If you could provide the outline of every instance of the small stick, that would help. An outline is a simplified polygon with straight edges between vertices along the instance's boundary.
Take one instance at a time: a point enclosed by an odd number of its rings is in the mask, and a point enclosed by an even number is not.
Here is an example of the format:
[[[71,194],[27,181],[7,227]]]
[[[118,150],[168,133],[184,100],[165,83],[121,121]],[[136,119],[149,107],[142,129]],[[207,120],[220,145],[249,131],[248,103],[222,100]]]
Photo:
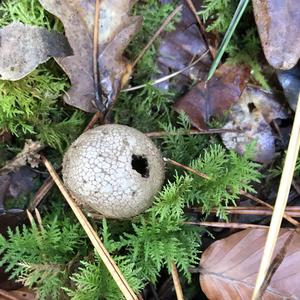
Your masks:
[[[262,207],[226,207],[225,209],[227,213],[239,215],[260,215],[267,216],[272,215],[273,211],[274,210],[268,209],[266,209]],[[288,210],[288,208],[285,212],[288,216],[293,217],[300,217],[300,210]],[[214,208],[209,212],[214,213],[218,212],[216,211],[218,210]],[[201,212],[201,208],[197,209],[196,207],[196,209],[192,209],[192,211],[196,211]]]
[[[43,183],[36,193],[35,193],[34,197],[29,206],[28,209],[31,212],[33,212],[38,205],[39,205],[43,198],[47,195],[50,190],[54,185],[54,182],[50,175]]]
[[[90,129],[92,129],[97,122],[100,121],[100,123],[103,123],[103,114],[99,111],[95,113],[90,121],[84,130],[84,132]]]
[[[260,266],[255,285],[252,297],[252,300],[258,300],[261,292],[261,288],[264,282],[269,269],[274,251],[280,228],[286,205],[292,181],[300,145],[300,92],[298,98],[298,104],[296,110],[294,121],[289,143],[281,178],[273,214],[271,221],[269,230]]]
[[[240,132],[240,130],[236,129],[229,129],[217,128],[219,129],[214,129],[202,130],[200,131],[196,129],[189,130],[184,132],[166,132],[162,131],[158,132],[151,132],[145,133],[145,135],[151,138],[162,138],[166,136],[170,136],[187,135],[200,135],[219,134],[229,132]]]
[[[176,265],[174,262],[172,265],[172,277],[176,293],[177,299],[178,300],[184,300],[184,298],[182,289],[179,276]]]
[[[138,62],[153,43],[156,39],[170,22],[177,14],[182,8],[182,6],[184,5],[180,4],[174,10],[164,21],[160,27],[152,37],[147,44],[134,61],[132,65],[132,69],[135,67]]]
[[[167,158],[163,158],[164,161],[168,163],[182,168],[193,173],[198,176],[209,180],[210,178],[209,176],[194,169],[190,167],[177,162],[171,159]]]
[[[204,40],[205,40],[207,47],[208,48],[212,58],[213,59],[215,58],[215,54],[212,50],[206,38],[205,33],[205,29],[201,21],[194,5],[192,1],[190,0],[186,0],[187,3],[190,9],[194,15],[195,19],[196,19],[200,29],[202,35]]]
[[[43,183],[42,185],[36,193],[28,209],[32,212],[40,203],[48,193],[50,191],[54,184],[54,182],[51,176],[49,176]],[[103,121],[103,116],[101,112],[99,111],[95,113],[90,121],[84,130],[84,132],[94,127],[94,126],[98,121],[99,120],[101,124]]]
[[[248,224],[242,223],[244,224],[238,223],[231,223],[213,222],[184,222],[184,224],[194,225],[203,226],[217,227],[226,228],[242,229],[255,228],[263,228],[265,229],[270,227],[264,225]]]
[[[154,85],[163,82],[176,76],[189,69],[195,65],[204,58],[204,56],[209,52],[207,51],[203,54],[197,59],[192,63],[182,69],[165,76],[158,79],[157,80],[148,82],[148,83],[132,87],[125,89],[122,90],[122,92],[127,92],[136,90],[141,89],[147,86],[148,85]]]
[[[100,74],[98,60],[98,55],[99,47],[98,43],[99,37],[99,26],[100,6],[100,0],[96,0],[95,9],[94,22],[93,43],[93,75],[94,79],[95,97],[95,103],[97,107],[101,112],[105,112],[105,107],[102,101],[102,91],[100,81]]]
[[[165,162],[169,163],[171,164],[182,168],[193,173],[198,176],[206,179],[208,180],[212,179],[209,176],[196,170],[192,168],[177,162],[173,160],[167,158],[163,158]],[[241,190],[240,193],[240,194],[245,196],[273,210],[273,206],[254,196],[246,192]],[[294,219],[283,212],[283,217],[293,225],[297,227],[298,227],[299,223],[299,222]]]
[[[63,184],[61,180],[50,162],[44,157],[42,157],[42,160],[49,173],[58,187],[62,194],[66,200],[80,223],[87,234],[91,242],[115,281],[118,286],[126,299],[131,300],[139,300],[132,290],[124,277],[118,267],[105,248],[99,237],[83,213],[70,195],[68,191]]]
[[[274,207],[271,205],[258,198],[255,196],[243,191],[240,191],[240,194],[252,200],[257,202],[258,203],[271,209],[274,210]],[[283,217],[293,225],[297,227],[299,226],[299,222],[294,219],[288,215],[284,212],[283,213]]]

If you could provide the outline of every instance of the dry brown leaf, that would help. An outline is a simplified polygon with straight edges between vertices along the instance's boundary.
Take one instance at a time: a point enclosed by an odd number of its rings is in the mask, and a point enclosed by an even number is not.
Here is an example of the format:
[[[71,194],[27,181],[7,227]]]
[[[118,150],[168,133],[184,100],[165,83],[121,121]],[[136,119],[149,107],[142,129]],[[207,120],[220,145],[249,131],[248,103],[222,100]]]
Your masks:
[[[249,69],[242,67],[235,67],[222,65],[215,74],[211,80],[206,83],[204,82],[200,82],[188,93],[177,101],[174,108],[178,112],[183,111],[188,115],[193,125],[200,130],[207,129],[206,125],[212,116],[216,116],[220,117],[224,115],[225,112],[229,110],[232,105],[238,101],[245,87],[250,75]]]
[[[269,63],[276,69],[290,69],[296,64],[300,57],[300,0],[287,0],[283,1],[273,0],[253,0],[253,5],[255,18],[265,55]]]
[[[22,289],[8,291],[2,290],[0,290],[0,300],[38,300],[38,297],[34,291],[27,288],[20,288]]]
[[[93,73],[93,37],[94,25],[95,5],[96,1],[84,0],[62,0],[58,1],[48,0],[38,0],[45,9],[60,19],[64,25],[66,35],[75,55],[61,59],[57,59],[58,62],[70,78],[72,86],[65,98],[67,103],[88,112],[94,112],[97,110],[94,104],[95,96]],[[124,79],[130,72],[130,66],[122,56],[123,51],[127,46],[133,36],[139,29],[142,19],[139,17],[128,17],[128,13],[135,0],[101,0],[100,5],[99,42],[99,64],[102,88],[107,107],[113,103],[119,92]]]
[[[264,229],[248,229],[232,235],[227,238],[215,242],[207,249],[203,253],[201,259],[201,264],[200,284],[203,291],[210,300],[249,300],[251,297],[260,263],[268,231]],[[299,286],[300,274],[299,270],[300,264],[300,236],[296,233],[290,243],[286,248],[286,254],[283,260],[274,274],[262,298],[264,300],[295,299],[300,299],[300,284]],[[276,246],[274,257],[279,253],[282,253],[282,249],[293,230],[281,229],[279,237]]]
[[[230,113],[228,117],[228,121],[224,127],[226,129],[240,129],[240,132],[227,132],[222,134],[222,139],[225,145],[229,149],[233,149],[240,154],[244,153],[248,145],[252,142],[256,141],[256,150],[254,159],[259,162],[264,163],[268,163],[274,158],[275,152],[275,137],[269,122],[275,119],[285,119],[288,117],[286,111],[276,99],[275,95],[268,93],[256,88],[247,87],[238,102],[232,106]]]
[[[47,61],[51,57],[64,57],[72,54],[72,50],[69,45],[67,40],[62,34],[54,32],[50,32],[44,28],[41,28],[33,26],[25,25],[19,22],[14,22],[9,25],[0,29],[0,78],[3,80],[18,80],[24,77],[36,68],[40,64]]]
[[[166,76],[173,72],[181,70],[190,65],[195,58],[203,56],[207,51],[207,53],[202,60],[192,67],[186,70],[181,74],[172,79],[172,86],[178,90],[181,90],[190,84],[191,80],[196,81],[205,79],[208,71],[211,64],[211,60],[205,40],[204,40],[194,15],[191,11],[186,2],[187,1],[183,1],[183,8],[180,22],[176,23],[175,30],[169,32],[162,37],[159,48],[157,62],[160,72],[160,76]],[[169,82],[166,81],[158,86],[164,89],[169,89]],[[194,1],[197,9],[201,9],[201,5],[198,1]]]

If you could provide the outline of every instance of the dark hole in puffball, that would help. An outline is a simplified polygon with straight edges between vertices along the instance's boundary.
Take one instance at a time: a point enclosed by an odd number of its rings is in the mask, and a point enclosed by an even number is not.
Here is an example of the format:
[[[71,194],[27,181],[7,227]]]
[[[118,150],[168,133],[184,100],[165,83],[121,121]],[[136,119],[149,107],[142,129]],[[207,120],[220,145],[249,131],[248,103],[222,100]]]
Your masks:
[[[141,155],[137,155],[133,154],[132,157],[131,163],[132,167],[132,169],[138,172],[142,177],[147,178],[149,177],[149,171],[148,162],[147,158]]]
[[[255,103],[248,103],[248,108],[250,112],[253,112],[256,108],[257,107],[253,104]]]

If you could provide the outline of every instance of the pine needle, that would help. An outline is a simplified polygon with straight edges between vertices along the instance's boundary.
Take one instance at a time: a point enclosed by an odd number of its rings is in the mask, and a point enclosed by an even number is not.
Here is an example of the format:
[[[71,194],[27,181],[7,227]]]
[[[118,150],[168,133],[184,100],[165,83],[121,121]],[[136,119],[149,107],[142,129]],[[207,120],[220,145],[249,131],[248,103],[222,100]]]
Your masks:
[[[255,286],[252,297],[252,300],[260,299],[261,288],[265,280],[272,258],[279,232],[288,197],[293,177],[295,167],[298,155],[300,144],[300,94],[299,92],[298,103],[291,135],[288,148],[280,183],[270,227],[267,238],[261,262],[259,271],[257,277]]]

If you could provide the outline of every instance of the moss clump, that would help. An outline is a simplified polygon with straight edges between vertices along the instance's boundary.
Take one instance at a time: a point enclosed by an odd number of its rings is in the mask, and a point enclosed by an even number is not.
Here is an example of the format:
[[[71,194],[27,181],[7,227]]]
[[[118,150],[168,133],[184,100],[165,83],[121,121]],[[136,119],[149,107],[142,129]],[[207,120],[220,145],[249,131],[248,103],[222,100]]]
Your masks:
[[[62,152],[65,147],[74,139],[84,122],[83,113],[76,111],[68,113],[66,109],[60,105],[59,99],[68,85],[66,77],[57,78],[53,73],[42,66],[23,79],[14,82],[10,81],[0,81],[0,128],[10,132],[21,140],[28,138],[35,138]]]

